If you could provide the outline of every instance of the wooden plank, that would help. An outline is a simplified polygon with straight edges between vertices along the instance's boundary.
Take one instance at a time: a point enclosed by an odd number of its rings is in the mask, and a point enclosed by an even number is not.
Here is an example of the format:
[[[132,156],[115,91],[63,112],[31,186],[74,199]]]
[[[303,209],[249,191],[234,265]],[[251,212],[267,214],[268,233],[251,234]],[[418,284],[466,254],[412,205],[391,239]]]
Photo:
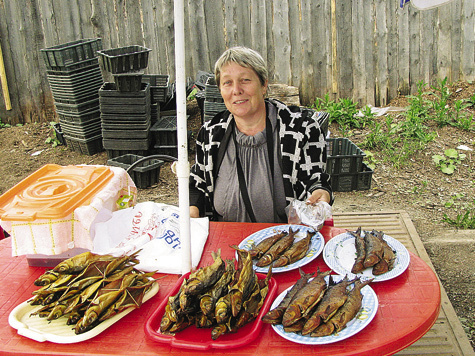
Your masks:
[[[451,82],[455,82],[460,80],[461,76],[460,69],[461,71],[461,51],[460,51],[462,44],[462,30],[461,26],[455,26],[451,25],[451,74],[452,72]],[[441,7],[443,8],[451,6],[452,19],[451,23],[454,24],[461,23],[462,18],[461,7],[461,1],[455,1]]]
[[[301,20],[301,0],[289,0],[288,3],[289,9],[288,13],[289,21],[289,29],[290,51],[290,77],[289,84],[295,86],[299,85],[300,77],[301,61],[300,38],[301,33],[303,24]]]
[[[190,36],[185,36],[186,42],[186,59],[188,60],[187,73],[189,77],[195,77],[195,73],[203,68],[207,70],[211,67],[208,44],[208,34],[206,28],[204,2],[203,0],[195,1],[197,0],[189,0],[187,9],[188,19],[188,29],[185,33],[193,34]]]
[[[199,68],[197,69],[212,72],[214,71],[214,65],[216,61],[225,49],[225,44],[224,19],[224,15],[223,11],[217,11],[223,6],[221,1],[214,0],[212,1],[205,1],[204,5],[206,28],[209,33],[208,38],[209,59],[210,67],[208,68]]]
[[[289,24],[288,4],[287,0],[277,0],[273,2],[273,10],[272,33],[274,37],[274,50],[279,59],[280,60],[275,62],[275,72],[273,81],[277,83],[290,83],[291,73],[290,61],[291,51],[290,43]]]
[[[448,297],[441,283],[441,312],[436,322],[426,335],[416,342],[405,349],[397,353],[397,355],[473,355],[473,350],[467,337]],[[366,212],[344,213],[333,213],[334,226],[348,229],[353,231],[360,226],[364,229],[370,230],[375,229],[384,231],[388,235],[396,239],[405,245],[407,249],[420,257],[433,269],[434,268],[419,236],[407,212],[403,211],[387,211],[383,212]]]
[[[410,76],[420,78],[421,74],[420,59],[421,48],[420,41],[421,36],[420,33],[420,25],[421,11],[411,11],[409,18],[409,33],[408,35],[410,39],[409,44],[409,68]],[[410,87],[411,93],[417,92],[417,82],[412,81]]]
[[[461,46],[462,56],[461,72],[462,70],[463,80],[470,81],[475,80],[475,66],[473,65],[475,62],[475,50],[474,52],[475,44],[475,1],[463,1],[462,16],[461,20],[462,24],[462,42]]]
[[[353,54],[353,33],[351,30],[352,16],[353,16],[351,2],[343,1],[336,1],[337,51],[338,81],[338,87],[339,91],[335,95],[340,98],[352,98],[354,89],[353,73],[353,66],[355,65],[353,56],[348,54]]]
[[[410,83],[411,83],[410,79],[409,62],[410,64],[409,49],[409,18],[410,14],[414,11],[411,6],[406,6],[407,10],[397,12],[397,19],[398,46],[397,51],[397,63],[398,81],[397,86],[398,90],[401,95],[407,95],[411,94]],[[404,62],[407,65],[403,65]]]
[[[374,41],[375,61],[374,69],[375,75],[375,96],[374,100],[375,106],[385,106],[388,102],[388,79],[387,75],[388,71],[388,45],[387,47],[388,40],[387,17],[387,4],[390,2],[383,0],[375,0],[375,11],[374,15],[375,29]]]
[[[438,39],[438,51],[437,55],[438,61],[438,71],[437,76],[439,79],[443,79],[447,76],[449,83],[452,79],[451,66],[450,62],[452,58],[451,52],[452,48],[451,30],[452,8],[446,5],[441,8],[438,8],[437,10],[439,14]]]
[[[353,38],[352,49],[353,65],[352,69],[353,73],[353,82],[354,84],[353,88],[352,99],[360,103],[365,102],[366,92],[366,74],[365,49],[365,38],[367,34],[365,31],[365,24],[367,16],[368,7],[363,5],[364,0],[352,1],[352,9],[353,17],[352,26]]]
[[[266,8],[268,3],[263,1],[257,0],[251,0],[250,5],[251,21],[250,25],[251,47],[260,53],[265,61],[267,61],[267,25]]]
[[[397,22],[398,12],[404,10],[399,8],[399,4],[393,1],[387,1],[387,12],[388,12],[386,25],[387,25],[388,34],[387,39],[387,45],[388,57],[387,61],[388,69],[387,75],[388,79],[388,102],[392,99],[396,98],[398,94],[398,73],[397,69],[399,65],[397,53],[398,39]]]
[[[437,10],[435,9],[420,12],[420,34],[418,42],[419,42],[420,50],[419,58],[420,62],[419,66],[420,68],[419,76],[424,83],[430,84],[433,79],[436,68],[436,53],[434,49],[435,41],[434,35],[435,33],[434,29],[436,26],[436,20]]]

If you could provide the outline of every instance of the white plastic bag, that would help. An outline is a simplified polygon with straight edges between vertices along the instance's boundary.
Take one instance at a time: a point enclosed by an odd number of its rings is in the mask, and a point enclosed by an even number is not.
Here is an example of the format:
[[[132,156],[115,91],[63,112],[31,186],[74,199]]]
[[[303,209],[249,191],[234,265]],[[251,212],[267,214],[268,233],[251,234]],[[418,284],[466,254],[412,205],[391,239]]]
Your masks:
[[[328,203],[324,202],[318,202],[314,204],[308,204],[302,201],[295,199],[286,207],[286,212],[288,219],[288,224],[301,224],[309,226],[318,231],[323,227],[324,221],[332,216],[332,208]]]
[[[138,204],[133,207],[116,211],[109,220],[96,224],[93,239],[93,252],[100,254],[111,254],[116,256],[129,255],[136,251],[141,250],[137,256],[140,262],[136,267],[144,272],[157,271],[161,273],[182,274],[181,240],[179,228],[179,207],[160,203],[144,202]],[[209,233],[209,221],[207,217],[197,219],[190,219],[190,229],[193,233],[191,240],[192,268],[196,268],[200,260]]]

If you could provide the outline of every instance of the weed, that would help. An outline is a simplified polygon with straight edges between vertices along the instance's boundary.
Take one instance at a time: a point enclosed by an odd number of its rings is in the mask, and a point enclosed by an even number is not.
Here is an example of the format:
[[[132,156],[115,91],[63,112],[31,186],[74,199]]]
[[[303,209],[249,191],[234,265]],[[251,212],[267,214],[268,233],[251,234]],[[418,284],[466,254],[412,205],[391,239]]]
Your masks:
[[[444,151],[444,156],[440,155],[433,155],[432,158],[435,164],[440,168],[442,172],[449,175],[453,174],[455,170],[457,165],[461,163],[461,161],[465,159],[466,155],[462,153],[458,153],[456,149],[448,149]]]

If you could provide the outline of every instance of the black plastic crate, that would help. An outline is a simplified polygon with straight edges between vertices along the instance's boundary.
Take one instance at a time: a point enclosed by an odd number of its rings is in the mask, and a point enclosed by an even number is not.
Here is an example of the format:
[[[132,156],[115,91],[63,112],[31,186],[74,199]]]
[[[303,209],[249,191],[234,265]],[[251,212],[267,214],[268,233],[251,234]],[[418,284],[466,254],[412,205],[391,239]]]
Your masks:
[[[80,152],[81,154],[92,155],[103,151],[104,149],[102,143],[102,136],[101,134],[94,137],[87,139],[79,139],[71,137],[64,135],[68,148],[73,151]]]
[[[73,113],[60,111],[56,111],[59,117],[61,123],[72,124],[81,124],[89,122],[93,120],[100,120],[101,113],[98,107],[91,110],[78,113]]]
[[[159,119],[150,129],[150,131],[154,139],[154,142],[162,146],[177,146],[177,116],[164,116]]]
[[[102,49],[102,42],[100,38],[94,39],[83,39],[62,44],[48,48],[42,49],[40,50],[42,54],[46,65],[48,69],[57,70],[67,69],[68,67],[77,63],[95,59],[98,51]]]
[[[103,139],[103,145],[105,149],[110,150],[149,150],[151,141],[150,134],[147,138],[141,139]]]
[[[363,160],[366,155],[363,151],[347,138],[327,138],[327,172],[330,174],[353,173],[357,173],[362,171]]]
[[[57,111],[61,111],[67,113],[77,113],[77,114],[85,112],[94,110],[99,108],[99,99],[100,98],[96,97],[88,101],[83,102],[76,104],[61,103],[55,102],[56,109]]]
[[[102,125],[102,134],[104,139],[147,139],[149,136],[149,127],[141,130],[139,129],[134,129],[129,126],[125,127],[118,127],[115,129],[108,128],[107,126]]]
[[[114,81],[119,92],[134,92],[142,90],[142,84],[143,70],[138,72],[133,72],[114,74]]]
[[[148,65],[148,61],[150,49],[136,45],[129,46],[98,51],[101,56],[102,64],[104,70],[113,73],[111,74],[124,73],[145,69]]]
[[[150,85],[151,89],[151,97],[152,103],[165,103],[167,99],[168,95],[169,87],[169,75],[153,74],[147,74],[142,77],[142,82]]]
[[[363,163],[362,171],[353,173],[331,174],[331,185],[333,190],[339,192],[346,192],[356,190],[358,191],[363,190],[370,190],[371,186],[372,177],[373,171]]]
[[[128,172],[137,187],[141,189],[148,188],[154,184],[158,183],[161,167],[164,163],[164,161],[157,159],[151,158],[145,160],[132,168]],[[116,166],[127,170],[137,161],[144,158],[143,156],[131,154],[125,154],[108,160],[107,163],[110,166]]]

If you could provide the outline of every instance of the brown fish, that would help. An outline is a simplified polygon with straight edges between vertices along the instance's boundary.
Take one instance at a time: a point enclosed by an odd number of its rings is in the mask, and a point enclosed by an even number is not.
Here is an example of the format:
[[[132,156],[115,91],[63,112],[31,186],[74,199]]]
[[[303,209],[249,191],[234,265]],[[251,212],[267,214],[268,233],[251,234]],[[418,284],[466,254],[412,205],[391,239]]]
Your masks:
[[[299,271],[301,276],[297,282],[291,287],[277,307],[271,310],[264,315],[262,319],[263,322],[275,325],[282,323],[282,319],[285,311],[299,290],[303,288],[307,284],[309,279],[313,276],[313,273],[309,274],[305,274],[300,268]]]
[[[252,258],[254,258],[258,259],[269,250],[272,245],[288,234],[287,230],[281,232],[277,233],[269,237],[268,237],[257,244],[256,246],[249,250],[249,254],[250,253]]]
[[[353,274],[357,274],[362,272],[365,269],[364,264],[365,259],[366,255],[365,248],[365,240],[363,236],[361,236],[361,227],[359,227],[355,232],[349,231],[350,234],[354,236],[355,240],[356,256],[356,258],[351,271]]]
[[[332,272],[330,271],[319,273],[317,271],[317,276],[314,278],[301,289],[297,293],[285,311],[282,320],[282,324],[284,327],[288,327],[307,315],[323,296],[327,286],[324,278]]]
[[[221,249],[216,253],[212,252],[212,256],[214,260],[213,264],[199,269],[195,272],[190,275],[186,286],[183,292],[188,295],[197,295],[201,293],[217,282],[224,272],[226,267],[224,262],[221,258]]]
[[[316,233],[315,231],[308,231],[306,237],[300,240],[295,243],[280,256],[273,264],[274,267],[281,267],[295,262],[305,257],[309,249],[312,238]]]
[[[264,267],[270,265],[274,261],[285,251],[293,244],[295,237],[299,230],[294,231],[289,227],[289,233],[278,241],[257,261],[256,266],[259,267]]]
[[[336,333],[345,328],[348,322],[352,320],[357,314],[361,308],[363,296],[360,290],[374,280],[370,279],[363,282],[359,280],[356,281],[353,289],[349,293],[348,297],[345,303],[330,320],[329,323],[333,324]]]
[[[353,280],[349,281],[346,275],[344,279],[337,283],[333,283],[331,276],[329,286],[320,302],[306,323],[302,331],[302,335],[306,335],[309,334],[319,326],[322,322],[326,323],[337,311],[345,302],[347,300],[348,294],[347,287],[354,282]]]
[[[249,253],[247,253],[247,257],[243,264],[239,279],[234,286],[232,286],[229,292],[232,309],[232,315],[236,317],[241,309],[243,304],[257,287],[258,281],[257,275],[255,273],[252,262],[252,259]]]
[[[383,274],[393,269],[396,259],[395,253],[385,240],[384,240],[382,231],[373,231],[373,234],[381,241],[383,248],[383,254],[379,262],[373,266],[372,274],[376,276]]]
[[[365,247],[365,252],[366,256],[363,264],[365,268],[371,267],[378,263],[382,257],[383,253],[383,246],[379,238],[378,238],[373,234],[369,232],[365,231],[364,233]]]

